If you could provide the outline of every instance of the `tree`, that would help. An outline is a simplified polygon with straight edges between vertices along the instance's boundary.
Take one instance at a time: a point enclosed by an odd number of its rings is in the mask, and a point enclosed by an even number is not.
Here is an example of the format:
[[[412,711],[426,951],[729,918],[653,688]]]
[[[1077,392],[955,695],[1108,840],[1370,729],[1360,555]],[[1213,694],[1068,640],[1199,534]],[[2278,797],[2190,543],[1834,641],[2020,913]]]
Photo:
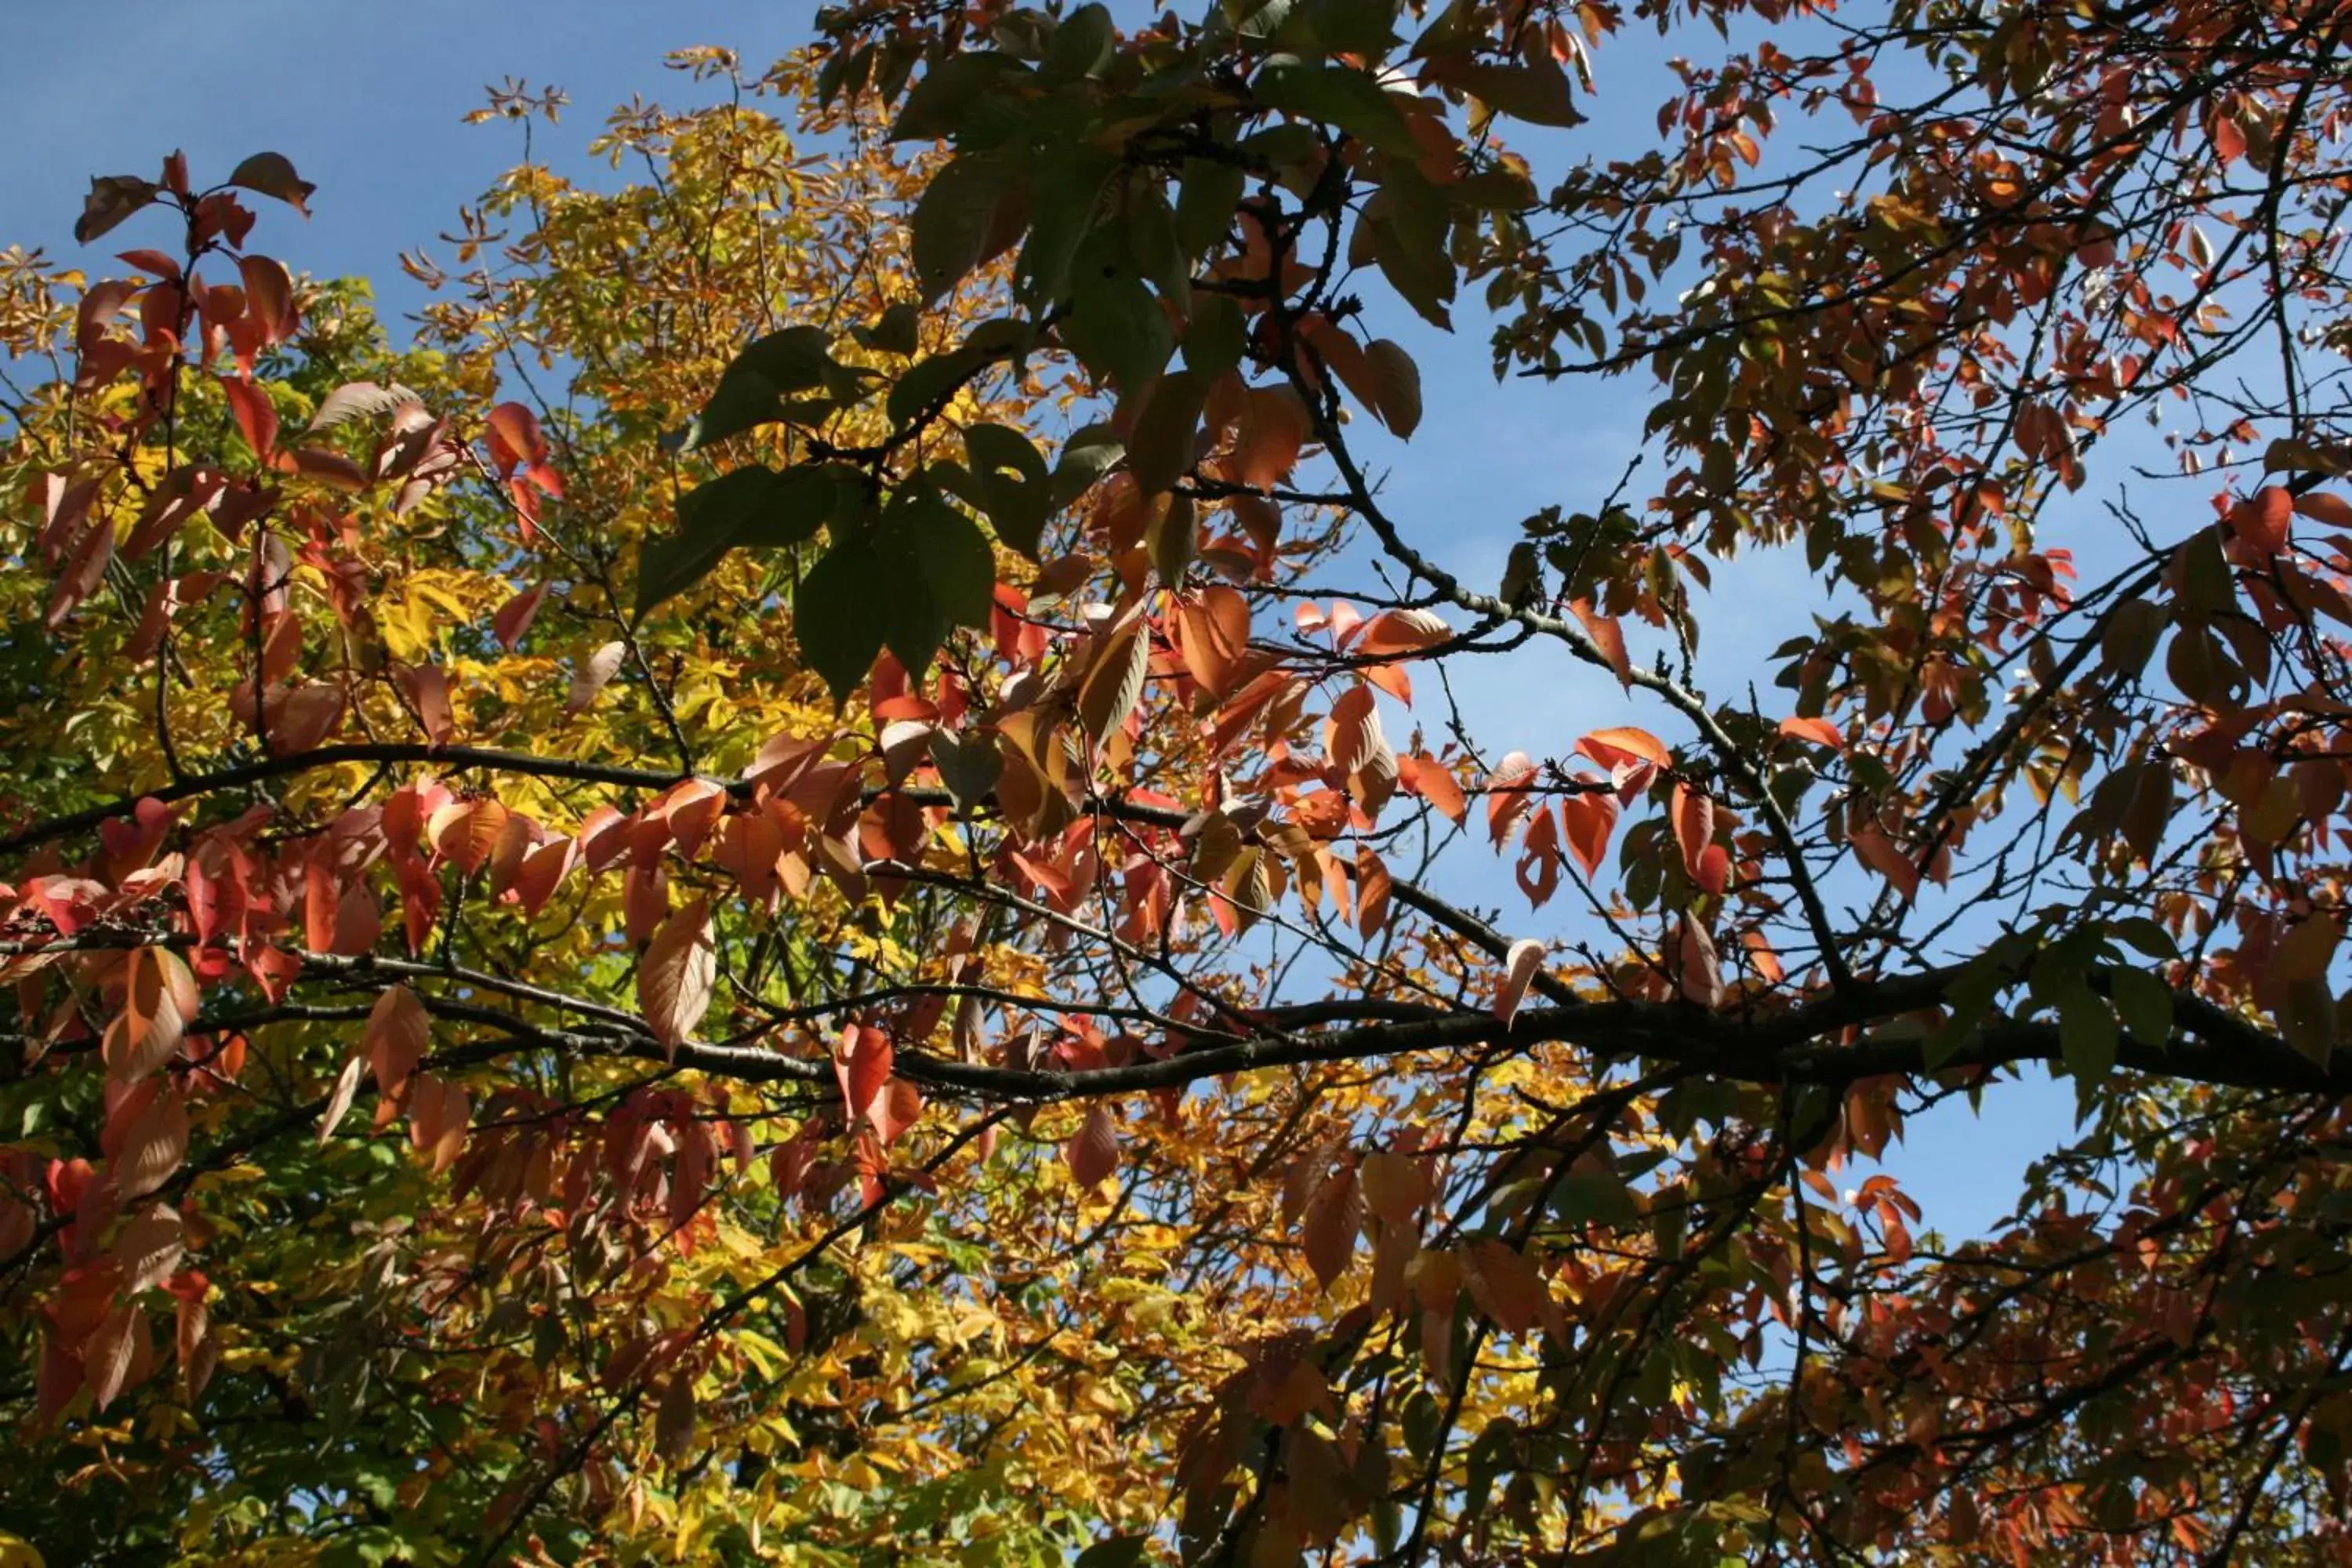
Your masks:
[[[748,109],[614,122],[666,174],[609,199],[520,170],[478,218],[413,401],[290,331],[284,274],[247,256],[236,298],[176,281],[245,221],[226,193],[100,180],[85,231],[159,201],[186,216],[190,258],[132,254],[152,282],[83,292],[74,366],[17,417],[47,626],[22,632],[11,975],[25,1050],[3,1246],[26,1404],[79,1488],[138,1464],[238,1544],[578,1561],[651,1544],[748,1559],[1146,1562],[2335,1561],[2352,1471],[2341,1036],[2352,502],[2345,498],[2342,7],[1898,4],[1864,20],[1776,4],[1636,6],[1685,60],[1644,151],[1583,157],[1576,137],[1626,14],[1558,1],[1243,0],[1122,32],[1105,8],[866,2],[833,10],[803,80],[837,162],[811,174]],[[1643,468],[1564,481],[1488,584],[1375,476],[1416,464],[1427,359],[1481,281],[1500,375],[1643,387]],[[2082,1117],[1990,1236],[1948,1241],[1874,1159],[1920,1113],[1998,1115],[2045,1068],[2070,1080]],[[1696,654],[1717,573],[1800,558],[1820,602],[1754,689],[1707,690]],[[1572,661],[1614,680],[1625,714],[1580,734],[1473,735],[1456,695],[1481,670],[1544,680]],[[283,1508],[297,1431],[341,1371],[383,1411]],[[385,434],[286,438],[267,384]],[[541,605],[574,631],[570,696],[517,625]],[[58,310],[20,263],[6,321],[28,342]],[[574,375],[575,408],[494,399],[543,368]],[[258,159],[231,184],[299,202],[291,169]],[[2172,413],[2168,474],[2128,422]],[[173,1302],[176,1361],[145,1348]]]

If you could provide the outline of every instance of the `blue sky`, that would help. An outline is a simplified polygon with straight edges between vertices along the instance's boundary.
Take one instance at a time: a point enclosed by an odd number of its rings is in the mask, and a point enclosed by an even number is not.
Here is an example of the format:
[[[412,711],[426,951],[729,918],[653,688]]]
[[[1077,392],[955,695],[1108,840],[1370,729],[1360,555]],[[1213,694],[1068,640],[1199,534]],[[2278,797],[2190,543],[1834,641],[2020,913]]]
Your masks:
[[[609,108],[636,95],[688,102],[693,85],[660,66],[665,51],[695,44],[723,44],[761,63],[804,40],[811,6],[790,0],[409,0],[401,5],[255,0],[193,5],[133,0],[107,8],[103,31],[79,7],[14,6],[6,26],[13,55],[44,68],[15,73],[4,110],[14,134],[0,142],[0,242],[43,246],[58,261],[100,270],[112,250],[155,241],[135,219],[85,253],[68,232],[92,174],[154,174],[165,153],[184,147],[198,180],[216,179],[247,153],[280,151],[319,188],[309,225],[265,203],[263,247],[313,274],[368,276],[394,328],[420,295],[395,266],[397,252],[428,243],[520,153],[512,127],[461,125],[488,84],[513,75],[564,87],[572,100],[559,127],[538,129],[538,156],[567,174],[593,178],[583,151]],[[1396,310],[1382,323],[1423,363],[1428,417],[1409,448],[1368,445],[1393,466],[1388,494],[1395,513],[1470,584],[1495,581],[1518,520],[1552,502],[1589,509],[1610,489],[1636,443],[1644,390],[1635,380],[1495,384],[1482,321],[1466,308],[1451,340]],[[2022,1163],[2065,1136],[2074,1100],[2065,1087],[2034,1083],[1990,1095],[1986,1120],[1949,1110],[1914,1126],[1888,1165],[1927,1206],[1929,1222],[1962,1233],[2005,1212]],[[1611,679],[1538,647],[1456,681],[1473,732],[1494,750],[1561,753],[1584,731],[1634,718]],[[1805,628],[1817,595],[1792,557],[1751,554],[1721,574],[1706,605],[1701,672],[1720,695],[1738,694],[1780,639]],[[1638,30],[1598,55],[1602,90],[1591,124],[1529,149],[1542,164],[1645,135],[1664,75],[1658,43]],[[1447,886],[1525,915],[1506,862],[1469,852],[1478,866]],[[1558,934],[1562,900],[1514,934]]]

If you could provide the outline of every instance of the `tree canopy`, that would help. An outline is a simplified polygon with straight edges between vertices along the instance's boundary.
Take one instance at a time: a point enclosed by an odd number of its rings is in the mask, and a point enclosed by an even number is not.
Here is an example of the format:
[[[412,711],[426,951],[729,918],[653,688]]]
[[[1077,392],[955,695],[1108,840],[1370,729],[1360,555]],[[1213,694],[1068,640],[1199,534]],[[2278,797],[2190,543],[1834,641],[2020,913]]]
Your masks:
[[[299,152],[95,180],[76,240],[133,244],[107,277],[3,252],[0,901],[0,1398],[25,1447],[0,1489],[0,1556],[75,1563],[1513,1563],[2337,1562],[2352,1478],[2352,971],[2340,954],[2352,819],[2349,5],[1765,0],[1195,0],[1152,20],[1091,5],[858,0],[766,72],[716,48],[675,57],[700,108],[618,110],[593,146],[612,178],[525,160],[405,268],[432,300],[400,345],[359,284],[301,275]],[[1951,1235],[1898,1181],[1906,1121],[2005,1117],[2057,1078],[2079,1114],[1982,1235]],[[1491,372],[1530,423],[1415,444],[1449,387]],[[1608,401],[1628,416],[1609,463],[1558,462],[1525,435]],[[1472,469],[1544,466],[1557,498],[1524,518],[1475,515]],[[1517,718],[1543,687],[1594,694],[1572,730]],[[562,100],[510,86],[481,115],[525,127]]]

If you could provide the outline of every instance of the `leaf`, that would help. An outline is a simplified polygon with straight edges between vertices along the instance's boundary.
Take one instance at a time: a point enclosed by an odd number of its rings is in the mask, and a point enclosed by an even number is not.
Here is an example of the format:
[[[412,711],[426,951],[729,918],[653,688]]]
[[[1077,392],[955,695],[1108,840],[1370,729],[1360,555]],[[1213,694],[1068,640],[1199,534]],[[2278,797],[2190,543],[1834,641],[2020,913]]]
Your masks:
[[[673,1467],[682,1464],[691,1452],[697,1416],[697,1405],[692,1372],[681,1368],[669,1378],[656,1409],[655,1427],[655,1450],[664,1461]]]
[[[2107,1002],[2077,980],[2058,992],[2059,1026],[2062,1054],[2068,1070],[2086,1086],[2105,1079],[2116,1064],[2120,1040],[2117,1020]]]
[[[617,639],[604,644],[575,668],[566,701],[566,710],[575,714],[585,710],[617,671],[626,653],[626,644]]]
[[[933,304],[950,292],[989,257],[998,207],[1017,183],[1017,170],[1008,160],[991,155],[967,153],[955,156],[933,174],[917,202],[909,225],[909,248],[914,272],[926,305]]]
[[[1301,1235],[1302,1251],[1319,1285],[1327,1290],[1346,1272],[1354,1251],[1362,1214],[1362,1200],[1353,1165],[1343,1163],[1326,1177],[1307,1206]]]
[[[1498,986],[1494,1010],[1496,1016],[1507,1026],[1512,1023],[1542,964],[1546,944],[1536,939],[1521,939],[1511,943],[1505,956],[1503,973]]]
[[[1074,1180],[1086,1188],[1097,1187],[1116,1169],[1118,1148],[1116,1125],[1107,1105],[1098,1101],[1091,1107],[1078,1131],[1065,1143],[1065,1161]]]
[[[1076,694],[1076,710],[1080,724],[1098,750],[1124,723],[1140,700],[1150,663],[1150,648],[1144,623],[1139,618],[1131,618],[1097,636]]]
[[[653,608],[696,585],[733,549],[749,545],[787,547],[809,540],[833,516],[838,495],[835,470],[827,465],[808,466],[782,473],[757,465],[739,468],[684,494],[677,503],[677,530],[671,534],[648,539],[640,556],[635,613],[640,620]]]
[[[1170,490],[1192,467],[1194,443],[1208,390],[1207,381],[1196,372],[1182,369],[1160,375],[1145,396],[1127,447],[1128,466],[1142,493],[1149,498]]]
[[[1359,635],[1355,650],[1361,655],[1385,657],[1420,652],[1442,644],[1453,637],[1452,629],[1436,614],[1423,608],[1385,610],[1366,622]]]
[[[1671,753],[1656,737],[1640,728],[1622,727],[1596,731],[1580,740],[1574,751],[1591,759],[1604,768],[1613,769],[1629,759],[1664,769],[1672,766]]]
[[[670,914],[648,943],[638,967],[638,992],[644,1016],[656,1038],[674,1058],[677,1048],[688,1040],[712,1004],[717,970],[716,954],[707,898],[698,898]]]
[[[1389,339],[1376,339],[1366,345],[1365,355],[1371,380],[1370,402],[1373,411],[1399,439],[1409,439],[1421,422],[1423,412],[1422,383],[1419,369],[1406,351]]]
[[[1591,790],[1562,797],[1560,809],[1569,851],[1588,880],[1597,875],[1606,855],[1607,847],[1619,816],[1619,805],[1614,795]]]
[[[957,736],[935,728],[929,736],[929,751],[942,784],[961,812],[970,813],[987,799],[1002,774],[1004,761],[999,749],[987,736],[977,734]]]
[[[1906,852],[1894,844],[1882,830],[1869,825],[1849,833],[1849,843],[1864,864],[1880,875],[1906,901],[1916,898],[1920,878],[1919,870]]]
[[[110,1163],[118,1193],[126,1200],[143,1196],[162,1187],[179,1169],[187,1153],[190,1128],[185,1103],[177,1088],[167,1088],[154,1097],[126,1130],[121,1149]]]
[[[407,404],[421,402],[419,395],[399,384],[381,384],[367,380],[343,384],[322,399],[306,429],[312,432],[329,429],[353,418],[382,416]]]
[[[873,549],[862,536],[840,540],[806,574],[793,597],[793,630],[803,663],[823,679],[837,702],[843,700],[865,678],[885,643],[879,595],[888,590],[880,584]]]
[[[1137,1534],[1110,1537],[1088,1546],[1075,1558],[1072,1568],[1141,1568],[1149,1560],[1150,1536]]]
[[[162,195],[161,186],[134,175],[93,176],[82,214],[74,226],[74,237],[79,243],[89,244]]]
[[[1678,782],[1674,787],[1671,804],[1672,821],[1676,839],[1682,850],[1686,872],[1695,881],[1699,879],[1702,857],[1713,847],[1714,805],[1708,796]]]
[[[501,646],[511,652],[518,647],[532,624],[551,585],[543,582],[511,597],[493,615],[492,632]]]
[[[135,1082],[158,1071],[178,1052],[188,1025],[195,1019],[201,1001],[194,977],[179,954],[159,946],[134,948],[125,962],[125,1000],[122,1013],[103,1044],[110,1076],[120,1081]]]
[[[97,1409],[102,1413],[126,1387],[136,1355],[138,1340],[143,1336],[143,1318],[138,1308],[125,1304],[110,1312],[90,1336],[82,1352],[87,1377]]]
[[[1265,106],[1335,126],[1377,148],[1412,157],[1419,151],[1413,134],[1395,100],[1367,73],[1350,68],[1311,64],[1288,54],[1267,57],[1252,83],[1253,95]]]
[[[281,200],[308,217],[307,199],[316,192],[316,185],[299,177],[291,163],[280,153],[264,152],[254,154],[238,163],[226,183]]]
[[[362,1034],[362,1047],[368,1057],[379,1093],[393,1099],[400,1094],[429,1046],[430,1019],[421,1002],[405,984],[395,984],[383,993],[373,1006]]]
[[[364,1052],[354,1052],[346,1060],[331,1092],[316,1136],[317,1147],[324,1148],[347,1113],[353,1100],[366,1067]]]
[[[1827,719],[1792,716],[1780,721],[1778,728],[1779,733],[1836,750],[1843,750],[1845,742],[1842,731]]]
[[[124,1223],[110,1248],[121,1270],[122,1292],[127,1298],[161,1284],[176,1269],[184,1253],[184,1226],[180,1214],[165,1204],[147,1205]]]

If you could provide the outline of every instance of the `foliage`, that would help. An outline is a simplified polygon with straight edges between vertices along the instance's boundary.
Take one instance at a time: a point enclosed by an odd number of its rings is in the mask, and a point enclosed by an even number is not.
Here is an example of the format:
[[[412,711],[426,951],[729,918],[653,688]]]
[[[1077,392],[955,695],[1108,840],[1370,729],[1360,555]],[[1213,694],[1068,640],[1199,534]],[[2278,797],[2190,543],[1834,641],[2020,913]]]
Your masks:
[[[2334,1560],[2352,1469],[2343,936],[2351,541],[2341,6],[1913,3],[1864,17],[1737,0],[1226,0],[1122,32],[1107,9],[866,1],[828,12],[816,54],[748,84],[716,50],[680,60],[730,96],[702,113],[625,112],[600,146],[646,179],[598,195],[526,162],[468,219],[416,351],[390,353],[352,288],[307,289],[246,247],[246,191],[300,206],[309,187],[268,154],[217,186],[98,181],[81,233],[176,216],[182,250],[127,252],[144,282],[82,284],[12,252],[1,316],[13,352],[64,356],[17,407],[7,475],[32,500],[12,575],[8,963],[22,1061],[0,1096],[11,1393],[41,1445],[10,1521],[44,1544],[231,1561],[791,1561],[1584,1562]],[[1643,388],[1643,466],[1564,485],[1495,568],[1383,488],[1434,396],[1418,366],[1474,311],[1524,395],[1587,375]],[[2071,1080],[2082,1120],[1989,1236],[1948,1241],[1874,1160],[1924,1110],[2002,1112],[2045,1068]],[[1696,651],[1717,593],[1782,563],[1818,589],[1763,690],[1708,691]],[[1624,707],[1580,734],[1473,734],[1458,688],[1552,679],[1570,660],[1613,680]],[[1645,148],[1587,153],[1585,110],[1633,22],[1686,52]],[[2169,415],[2173,464],[2145,504],[2128,421]]]

